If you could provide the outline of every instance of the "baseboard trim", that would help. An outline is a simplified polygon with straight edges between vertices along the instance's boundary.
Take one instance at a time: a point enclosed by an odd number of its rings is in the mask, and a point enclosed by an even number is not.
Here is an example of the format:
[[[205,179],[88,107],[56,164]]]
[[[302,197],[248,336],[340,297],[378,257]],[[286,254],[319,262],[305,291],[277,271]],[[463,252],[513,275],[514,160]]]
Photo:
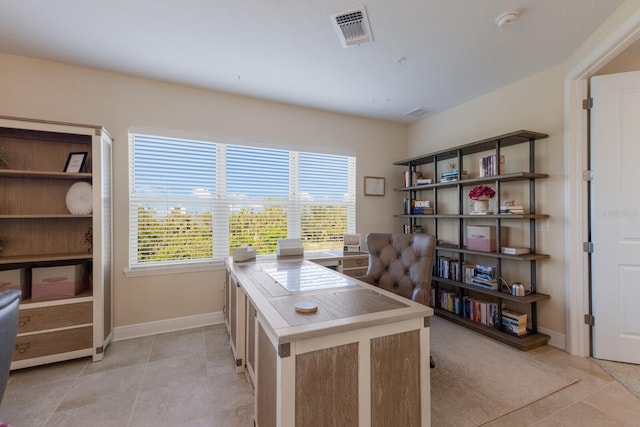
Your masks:
[[[221,310],[220,312],[209,313],[197,315],[136,324],[118,327],[115,327],[113,333],[113,342],[124,340],[148,336],[157,334],[219,324],[224,324],[224,315]]]
[[[548,335],[550,338],[548,344],[558,348],[566,352],[566,335],[550,330],[543,328],[538,327],[538,332]]]

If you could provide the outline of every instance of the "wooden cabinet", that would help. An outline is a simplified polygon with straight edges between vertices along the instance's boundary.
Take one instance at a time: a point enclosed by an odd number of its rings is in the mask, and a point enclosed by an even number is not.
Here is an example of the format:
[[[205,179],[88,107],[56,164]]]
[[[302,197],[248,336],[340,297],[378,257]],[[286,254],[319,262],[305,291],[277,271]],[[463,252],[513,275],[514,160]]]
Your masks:
[[[537,276],[538,262],[549,257],[537,252],[536,241],[537,224],[549,217],[536,211],[536,181],[548,177],[535,171],[535,142],[548,136],[542,133],[522,130],[399,161],[393,164],[404,167],[405,185],[394,190],[406,194],[403,212],[395,216],[406,221],[405,228],[413,232],[421,230],[435,235],[438,240],[436,258],[450,259],[461,268],[464,264],[492,266],[497,282],[496,289],[487,289],[465,282],[464,274],[446,277],[434,268],[432,301],[436,314],[520,349],[527,350],[547,343],[550,337],[537,331],[537,303],[550,297],[537,291]],[[489,252],[474,250],[467,247],[467,227],[474,225],[493,226],[496,234],[496,250]],[[468,192],[477,185],[487,185],[495,190],[494,206],[488,214],[479,215],[472,211]],[[502,306],[528,315],[527,333],[521,337],[506,332],[503,325]],[[487,324],[469,318],[469,312],[465,307],[471,298],[491,304],[496,308]],[[501,172],[497,166],[492,176],[480,176],[479,170],[485,158],[504,159],[506,168]],[[531,253],[521,255],[502,254],[501,241],[507,228],[514,230],[508,237],[508,246],[526,246]],[[525,206],[525,213],[501,213],[500,207],[511,198],[517,199],[517,203]],[[513,282],[524,282],[527,287],[527,296],[513,296],[507,286]],[[433,212],[428,214],[415,214],[420,211],[412,208],[417,200],[429,201]],[[418,175],[431,179],[431,184],[415,185],[411,177]],[[458,305],[444,306],[441,297],[443,292]],[[458,170],[452,179],[450,170]],[[443,180],[443,171],[450,180]]]
[[[36,301],[28,296],[21,301],[19,328],[12,369],[27,367],[81,357],[91,356],[95,360],[100,360],[112,334],[112,285],[111,264],[112,260],[111,195],[111,136],[100,127],[5,117],[0,117],[0,149],[7,162],[0,169],[0,238],[3,248],[0,254],[0,270],[26,269],[26,288],[30,290],[34,268],[82,265],[85,273],[81,279],[84,290],[74,296]],[[71,186],[78,182],[91,184],[90,191],[84,197],[91,200],[89,212],[71,214],[67,205],[67,195]],[[80,172],[64,172],[70,153],[87,153],[85,162]]]

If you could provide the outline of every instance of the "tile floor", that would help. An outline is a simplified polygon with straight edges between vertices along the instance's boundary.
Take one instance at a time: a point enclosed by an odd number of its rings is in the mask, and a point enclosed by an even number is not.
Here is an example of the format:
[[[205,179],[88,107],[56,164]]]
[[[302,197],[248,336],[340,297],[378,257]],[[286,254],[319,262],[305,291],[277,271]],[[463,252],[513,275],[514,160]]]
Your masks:
[[[0,419],[14,427],[69,426],[155,426],[224,426],[253,427],[253,394],[244,374],[236,374],[227,331],[223,325],[219,325],[112,343],[107,349],[103,361],[94,363],[87,358],[40,367],[15,371],[11,374],[0,409]]]
[[[217,426],[234,427],[253,426],[253,394],[244,374],[236,374],[225,326],[218,325],[112,343],[106,351],[104,361],[96,363],[83,359],[12,372],[0,409],[0,419],[13,427],[72,426],[172,426]],[[488,424],[492,426],[640,426],[640,401],[589,359],[575,357],[549,346],[526,353],[542,362],[562,368],[581,381],[575,384]]]

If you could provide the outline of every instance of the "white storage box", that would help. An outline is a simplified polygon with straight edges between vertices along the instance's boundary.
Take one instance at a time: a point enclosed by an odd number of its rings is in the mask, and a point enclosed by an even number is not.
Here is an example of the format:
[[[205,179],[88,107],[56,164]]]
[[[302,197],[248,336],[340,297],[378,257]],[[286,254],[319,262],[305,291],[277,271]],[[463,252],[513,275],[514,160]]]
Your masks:
[[[69,265],[52,267],[32,268],[32,276],[31,297],[32,301],[41,301],[68,298],[72,297],[83,291],[87,287],[84,278],[84,264],[78,264],[76,265]]]
[[[22,290],[21,299],[23,300],[29,297],[30,292],[29,285],[27,277],[27,268],[22,268],[20,269],[16,269],[0,271],[0,291],[13,290]]]

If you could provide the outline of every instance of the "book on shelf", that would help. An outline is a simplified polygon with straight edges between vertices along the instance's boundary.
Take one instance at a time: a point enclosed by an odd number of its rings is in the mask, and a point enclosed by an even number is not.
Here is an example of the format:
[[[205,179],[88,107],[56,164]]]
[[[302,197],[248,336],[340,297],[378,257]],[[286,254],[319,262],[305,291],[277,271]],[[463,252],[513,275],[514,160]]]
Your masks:
[[[507,325],[505,325],[503,320],[503,331],[512,335],[518,336],[519,337],[524,336],[528,334],[526,327],[522,328],[515,328],[511,326]]]
[[[460,172],[456,169],[457,170],[451,170],[444,172],[441,173],[440,182],[454,182],[459,180],[460,179],[466,179],[468,175],[466,170],[459,173]]]
[[[497,280],[489,280],[481,279],[475,276],[472,280],[471,284],[474,286],[485,289],[492,290],[497,290],[498,286],[498,284]]]
[[[526,213],[523,206],[521,205],[516,205],[513,201],[509,201],[502,205],[500,207],[500,213],[503,214],[524,214]]]
[[[419,185],[417,180],[422,180],[422,173],[418,171],[404,171],[402,175],[402,186],[405,187],[409,187]]]
[[[475,269],[476,271],[475,276],[481,279],[490,280],[496,279],[495,278],[495,267],[488,265],[481,264],[477,264],[475,265]]]
[[[417,178],[415,182],[415,185],[419,186],[420,185],[427,185],[432,184],[432,179],[430,178],[426,178],[422,177],[424,178]]]
[[[526,325],[527,321],[527,313],[522,313],[515,310],[509,308],[503,307],[502,311],[502,315],[503,319],[506,318],[512,319],[518,322],[518,324],[522,324]]]
[[[457,281],[461,281],[461,276],[460,261],[456,259],[444,256],[440,256],[436,258],[435,272],[437,276],[442,278],[449,279]]]
[[[433,208],[429,207],[413,207],[411,213],[413,215],[433,215],[434,211]]]
[[[474,265],[467,264],[463,264],[463,271],[464,283],[471,284],[476,272],[475,267]]]
[[[469,320],[489,326],[494,327],[496,321],[498,305],[495,303],[468,296],[464,296],[461,304],[460,305],[461,315]]]
[[[416,215],[431,215],[434,213],[434,209],[430,206],[430,201],[426,200],[413,200],[409,202],[409,199],[405,199],[405,213],[411,213],[409,214]],[[407,212],[407,208],[409,211]]]
[[[496,154],[493,154],[479,159],[479,177],[489,177],[494,176],[505,173],[505,159],[504,155],[500,155],[499,162],[498,162]]]
[[[526,322],[522,323],[520,323],[512,319],[503,316],[502,321],[503,326],[506,326],[511,328],[514,329],[526,330],[527,324]]]
[[[530,252],[530,248],[526,247],[520,247],[512,246],[510,247],[502,247],[501,250],[502,253],[510,255],[518,255],[529,254]]]

